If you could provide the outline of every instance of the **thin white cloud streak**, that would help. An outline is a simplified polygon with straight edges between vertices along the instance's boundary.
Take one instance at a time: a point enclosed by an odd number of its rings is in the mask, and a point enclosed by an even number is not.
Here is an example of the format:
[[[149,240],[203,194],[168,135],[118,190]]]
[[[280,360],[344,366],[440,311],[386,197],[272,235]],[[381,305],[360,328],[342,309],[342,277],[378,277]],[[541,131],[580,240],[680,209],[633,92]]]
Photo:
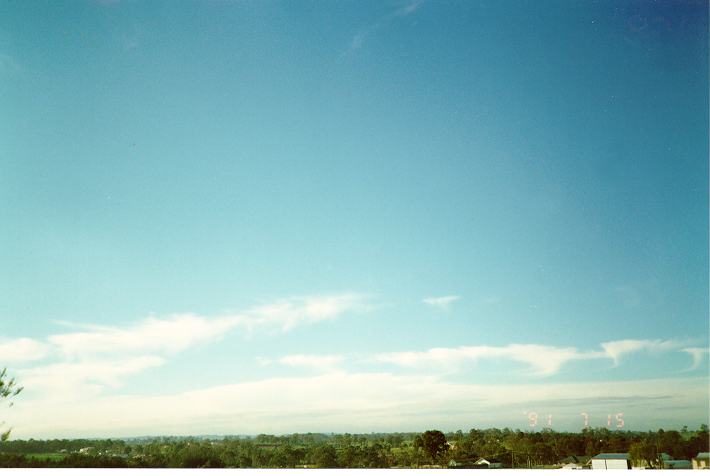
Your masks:
[[[113,327],[95,327],[87,331],[52,335],[47,339],[64,356],[71,357],[107,354],[151,352],[175,353],[201,343],[217,339],[236,325],[234,318],[225,318],[211,319],[194,315],[186,314],[159,319],[151,317],[136,325],[127,328]]]
[[[131,326],[120,327],[114,326],[79,325],[81,331],[50,335],[45,342],[29,339],[19,339],[0,342],[0,363],[26,363],[44,358],[51,358],[51,363],[42,366],[16,369],[23,385],[36,391],[55,395],[61,398],[70,398],[77,393],[97,395],[106,387],[119,387],[127,377],[166,363],[165,356],[173,355],[189,348],[221,339],[229,332],[239,328],[247,334],[258,331],[275,332],[286,332],[298,327],[335,319],[349,312],[362,312],[372,309],[367,296],[350,293],[346,294],[315,296],[284,299],[251,308],[242,313],[217,317],[208,317],[191,314],[180,314],[163,318],[151,317]],[[310,364],[323,370],[329,368],[324,361],[311,360]],[[295,365],[299,363],[297,358],[283,363]],[[308,362],[304,357],[300,363],[307,366]]]
[[[707,362],[709,360],[706,356],[710,353],[710,349],[706,348],[694,347],[689,347],[681,349],[681,350],[691,355],[693,361],[690,367],[685,371],[691,371],[699,368],[703,361]]]
[[[422,416],[418,423],[426,424],[425,416],[440,415],[442,408],[463,402],[462,412],[473,398],[505,403],[504,395],[509,386],[476,386],[450,384],[439,379],[448,372],[431,375],[399,376],[386,373],[348,374],[337,367],[345,363],[343,356],[298,354],[275,359],[264,358],[264,363],[308,367],[324,374],[310,379],[273,379],[229,385],[177,395],[156,397],[134,396],[107,396],[102,392],[106,387],[119,388],[128,377],[168,363],[161,354],[172,354],[192,346],[218,339],[231,330],[285,332],[296,327],[335,319],[348,312],[361,312],[371,309],[368,298],[353,293],[282,300],[254,307],[238,314],[211,318],[187,314],[160,319],[153,317],[129,327],[84,326],[83,331],[52,335],[47,346],[54,349],[55,355],[69,360],[18,370],[21,383],[28,388],[25,401],[33,408],[22,414],[15,427],[26,424],[28,433],[56,431],[56,435],[124,434],[195,433],[214,424],[224,425],[224,432],[321,430],[323,426],[343,432],[343,424],[352,425],[353,415],[363,416],[362,428],[372,431],[379,417],[394,430],[415,421],[402,416],[402,411]],[[524,363],[540,376],[552,375],[570,360],[608,358],[615,361],[631,352],[677,350],[680,340],[620,340],[602,344],[602,351],[583,352],[575,348],[522,344],[431,349],[423,352],[404,352],[377,354],[371,360],[413,367],[437,366],[444,369],[483,359],[506,359]],[[540,399],[558,397],[555,393],[545,394],[547,386],[537,387],[518,386],[511,396],[534,387]],[[649,395],[638,389],[637,395]],[[599,395],[610,395],[606,389]],[[79,416],[78,421],[67,415]]]
[[[301,298],[285,299],[250,309],[243,315],[233,317],[235,326],[240,325],[250,330],[264,328],[286,332],[297,326],[314,324],[319,322],[332,320],[337,318],[341,315],[350,312],[364,312],[371,309],[368,297],[360,294],[349,293],[345,294]]]
[[[257,356],[255,359],[258,364],[263,367],[271,365],[274,362],[273,359],[268,358],[261,356]]]
[[[466,362],[474,362],[485,359],[507,359],[527,364],[536,375],[547,376],[557,373],[562,365],[571,360],[580,359],[595,358],[596,355],[581,353],[573,348],[560,348],[530,344],[526,345],[512,344],[507,346],[464,346],[453,348],[434,348],[420,352],[405,352],[385,353],[374,356],[372,360],[377,362],[388,363],[406,367],[425,367],[434,366],[440,368],[456,369]]]
[[[396,13],[397,16],[406,16],[416,11],[424,2],[424,0],[416,0],[409,3],[403,7],[399,9]]]
[[[152,434],[186,434],[215,433],[233,434],[280,433],[318,431],[421,431],[428,427],[452,429],[484,425],[526,427],[528,421],[519,415],[526,410],[554,409],[557,423],[563,414],[581,425],[579,411],[586,411],[602,419],[610,411],[623,411],[630,426],[653,425],[644,416],[659,413],[671,421],[679,417],[689,421],[704,416],[702,406],[707,400],[707,378],[614,382],[601,382],[519,385],[490,385],[449,383],[430,376],[399,376],[386,373],[351,373],[338,372],[307,378],[278,378],[224,385],[172,395],[156,396],[105,396],[75,403],[40,401],[18,401],[11,412],[16,438],[39,437],[128,436]]]
[[[337,368],[339,364],[343,362],[344,358],[342,355],[330,355],[296,354],[294,355],[288,355],[279,359],[279,362],[284,365],[292,367],[304,367],[322,371],[329,371]]]
[[[346,51],[344,54],[360,49],[367,38],[369,37],[377,31],[387,26],[395,19],[399,17],[405,17],[417,11],[424,2],[424,0],[416,0],[408,3],[395,11],[383,16],[367,27],[362,29],[352,37],[349,47],[349,51]]]
[[[457,295],[447,295],[449,296],[433,297],[429,297],[422,300],[423,303],[436,308],[443,310],[448,310],[451,305],[455,302],[461,299],[461,297]]]
[[[125,377],[139,373],[149,368],[161,366],[166,362],[163,358],[155,356],[140,356],[100,361],[63,362],[45,365],[28,369],[19,370],[19,379],[27,391],[34,395],[41,395],[43,399],[65,401],[96,396],[106,387],[116,388],[121,386]]]
[[[614,361],[614,365],[618,366],[622,357],[627,354],[636,353],[642,351],[654,353],[677,350],[688,344],[688,342],[673,339],[669,340],[641,340],[627,339],[602,343],[601,345],[608,357]]]
[[[49,346],[37,340],[26,338],[0,341],[0,360],[3,364],[10,363],[19,363],[39,360],[45,357],[49,350]]]
[[[505,346],[463,346],[451,348],[433,348],[423,351],[395,352],[378,354],[369,359],[375,362],[387,363],[410,368],[434,368],[455,371],[468,362],[476,362],[486,359],[505,359],[527,364],[533,373],[539,376],[549,376],[558,373],[565,364],[574,360],[611,359],[616,367],[619,363],[621,356],[640,351],[660,352],[677,350],[684,344],[680,340],[621,340],[601,343],[602,351],[584,351],[571,347],[559,347],[530,344],[512,344]]]
[[[345,313],[363,311],[369,309],[366,297],[356,294],[342,294],[338,295],[285,299],[252,308],[242,313],[218,317],[207,317],[191,314],[183,314],[162,318],[151,317],[135,325],[128,327],[86,326],[86,331],[57,334],[49,336],[47,340],[53,346],[65,357],[69,358],[122,353],[176,353],[197,345],[221,339],[226,333],[236,328],[240,328],[248,332],[263,330],[275,332],[286,332],[298,326],[312,324],[337,318]]]

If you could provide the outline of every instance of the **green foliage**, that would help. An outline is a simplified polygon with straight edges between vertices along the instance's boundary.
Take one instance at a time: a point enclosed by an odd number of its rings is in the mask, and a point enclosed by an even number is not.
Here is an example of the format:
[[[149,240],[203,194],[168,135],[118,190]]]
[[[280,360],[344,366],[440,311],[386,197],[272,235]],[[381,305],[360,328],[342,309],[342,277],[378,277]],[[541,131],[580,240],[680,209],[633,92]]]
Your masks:
[[[632,462],[636,466],[644,466],[648,465],[652,468],[662,468],[662,462],[660,461],[659,454],[657,451],[657,446],[651,441],[646,440],[633,443],[629,446],[629,456]]]
[[[194,442],[189,442],[173,455],[169,462],[169,466],[184,468],[223,468],[224,464],[218,453],[209,442],[200,443]]]
[[[22,387],[18,387],[15,378],[8,378],[6,368],[3,368],[0,372],[0,400],[5,399],[9,399],[19,394],[23,389]],[[0,433],[0,441],[6,441],[9,437],[12,428]],[[13,402],[9,402],[9,406],[12,406]]]
[[[432,462],[436,462],[448,451],[448,445],[445,434],[438,430],[428,430],[421,435],[416,437],[414,441],[414,446],[418,448],[422,448],[429,457]]]
[[[3,368],[0,372],[0,398],[10,398],[20,393],[23,389],[22,387],[18,387],[14,378],[8,378],[7,373],[7,369]]]
[[[334,468],[338,467],[338,465],[335,448],[330,445],[322,445],[315,447],[313,453],[313,458],[316,465],[320,468]]]
[[[560,433],[549,430],[538,432],[515,431],[507,429],[473,429],[466,433],[460,431],[446,435],[434,429],[424,433],[374,434],[353,435],[297,434],[280,436],[266,435],[251,437],[214,439],[166,437],[135,440],[16,440],[0,442],[0,467],[39,467],[180,468],[290,468],[298,467],[357,468],[419,467],[433,463],[444,466],[451,460],[470,465],[480,457],[499,459],[507,467],[524,468],[551,467],[569,456],[591,456],[603,452],[629,452],[636,462],[659,467],[658,452],[666,452],[676,459],[689,459],[699,452],[708,451],[708,434],[706,429],[685,432],[685,436],[676,431],[636,432],[590,429],[577,433]],[[594,451],[586,454],[588,447]]]
[[[40,460],[48,460],[59,461],[65,458],[66,455],[59,453],[34,453],[26,455],[29,458]]]

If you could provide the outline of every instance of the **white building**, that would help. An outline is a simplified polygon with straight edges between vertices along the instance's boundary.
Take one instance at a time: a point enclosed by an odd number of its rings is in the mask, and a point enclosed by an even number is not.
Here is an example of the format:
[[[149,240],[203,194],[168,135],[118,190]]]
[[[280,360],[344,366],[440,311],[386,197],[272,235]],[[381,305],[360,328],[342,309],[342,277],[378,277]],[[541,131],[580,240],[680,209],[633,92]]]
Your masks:
[[[591,461],[592,463],[592,469],[631,469],[631,464],[628,453],[602,453],[593,457]]]
[[[692,469],[710,469],[710,452],[702,452],[692,459]]]
[[[499,460],[491,458],[485,459],[487,458],[479,458],[474,464],[479,467],[484,466],[490,468],[488,469],[501,468],[502,464]]]

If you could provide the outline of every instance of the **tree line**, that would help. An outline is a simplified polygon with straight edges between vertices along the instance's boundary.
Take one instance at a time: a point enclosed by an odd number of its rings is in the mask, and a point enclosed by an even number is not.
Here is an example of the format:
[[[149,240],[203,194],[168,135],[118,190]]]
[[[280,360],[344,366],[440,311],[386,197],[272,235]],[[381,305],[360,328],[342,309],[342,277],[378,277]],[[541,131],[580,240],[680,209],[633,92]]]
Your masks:
[[[555,464],[572,455],[594,455],[604,452],[629,452],[632,456],[653,466],[659,454],[666,453],[675,459],[689,459],[708,449],[708,426],[703,424],[699,430],[662,430],[645,432],[611,431],[605,428],[584,430],[577,433],[552,431],[526,432],[508,429],[475,429],[446,433],[432,429],[423,433],[357,434],[323,434],[259,435],[255,437],[195,438],[157,438],[137,440],[99,439],[12,440],[0,442],[0,467],[103,467],[126,468],[278,468],[310,467],[317,468],[369,468],[445,466],[452,461],[471,462],[481,457],[498,459],[505,467],[537,467]]]

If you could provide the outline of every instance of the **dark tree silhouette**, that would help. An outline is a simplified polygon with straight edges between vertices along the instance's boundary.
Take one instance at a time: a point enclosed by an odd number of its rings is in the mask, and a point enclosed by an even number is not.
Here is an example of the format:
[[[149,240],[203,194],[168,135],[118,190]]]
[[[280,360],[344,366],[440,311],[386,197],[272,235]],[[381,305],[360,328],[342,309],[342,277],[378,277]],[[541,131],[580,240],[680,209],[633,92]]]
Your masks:
[[[440,430],[428,430],[421,435],[416,437],[414,441],[414,447],[421,447],[432,460],[435,461],[448,450],[448,444],[445,436]]]

